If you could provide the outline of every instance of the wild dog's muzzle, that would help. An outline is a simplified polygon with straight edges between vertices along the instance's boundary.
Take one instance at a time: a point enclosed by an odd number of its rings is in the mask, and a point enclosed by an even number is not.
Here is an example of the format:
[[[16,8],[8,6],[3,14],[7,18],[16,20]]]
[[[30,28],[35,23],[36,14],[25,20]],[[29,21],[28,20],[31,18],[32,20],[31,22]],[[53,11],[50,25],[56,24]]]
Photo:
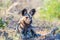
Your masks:
[[[21,18],[20,22],[20,26],[22,29],[29,28],[27,27],[31,24],[31,20],[27,17],[25,16]]]

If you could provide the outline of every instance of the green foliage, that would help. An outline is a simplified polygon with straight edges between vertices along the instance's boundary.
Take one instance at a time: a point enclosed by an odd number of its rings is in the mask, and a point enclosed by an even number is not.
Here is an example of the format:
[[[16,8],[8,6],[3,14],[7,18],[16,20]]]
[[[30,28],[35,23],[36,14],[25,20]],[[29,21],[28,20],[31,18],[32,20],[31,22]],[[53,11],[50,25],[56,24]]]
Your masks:
[[[8,23],[7,22],[3,22],[1,17],[0,20],[0,28],[2,28],[6,27]]]
[[[40,17],[50,21],[52,20],[56,20],[60,19],[60,2],[57,1],[59,0],[49,0],[45,2],[45,6],[44,7],[40,9],[40,14],[41,16]]]

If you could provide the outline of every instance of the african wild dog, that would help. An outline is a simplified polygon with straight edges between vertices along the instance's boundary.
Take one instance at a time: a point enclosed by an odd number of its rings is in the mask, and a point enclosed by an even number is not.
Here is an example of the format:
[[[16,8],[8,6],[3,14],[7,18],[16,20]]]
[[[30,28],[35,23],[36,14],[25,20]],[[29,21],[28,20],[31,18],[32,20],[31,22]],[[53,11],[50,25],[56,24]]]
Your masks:
[[[20,25],[20,27],[18,27],[18,30],[21,31],[23,35],[26,37],[27,36],[27,34],[29,35],[30,32],[31,32],[32,35],[36,35],[32,28],[31,28],[32,26],[31,26],[31,23],[32,23],[32,17],[33,17],[33,15],[35,14],[36,11],[35,9],[32,9],[28,14],[27,9],[24,9],[22,10],[22,18],[19,20],[19,25]],[[28,34],[27,32],[29,32]],[[20,30],[20,29],[22,29]],[[32,37],[32,36],[30,35]],[[22,31],[21,30],[22,30]],[[30,31],[30,32],[29,31]]]

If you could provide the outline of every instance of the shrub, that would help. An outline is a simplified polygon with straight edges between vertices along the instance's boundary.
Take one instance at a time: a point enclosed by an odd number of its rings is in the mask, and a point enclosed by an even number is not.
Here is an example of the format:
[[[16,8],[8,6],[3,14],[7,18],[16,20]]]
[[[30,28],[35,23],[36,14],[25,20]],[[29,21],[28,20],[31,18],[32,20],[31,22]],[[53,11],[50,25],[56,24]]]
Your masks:
[[[8,23],[3,21],[2,22],[2,18],[0,18],[0,28],[2,28],[6,27]]]

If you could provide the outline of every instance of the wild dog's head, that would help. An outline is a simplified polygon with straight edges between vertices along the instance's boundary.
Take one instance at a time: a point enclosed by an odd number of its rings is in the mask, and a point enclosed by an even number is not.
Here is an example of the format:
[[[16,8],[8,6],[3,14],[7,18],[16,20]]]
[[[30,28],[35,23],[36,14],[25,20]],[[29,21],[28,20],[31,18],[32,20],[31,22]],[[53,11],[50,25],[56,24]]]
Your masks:
[[[22,12],[22,17],[20,21],[20,24],[23,26],[27,26],[31,24],[32,22],[32,18],[36,11],[35,9],[31,9],[29,13],[28,14],[27,9],[23,9]]]

